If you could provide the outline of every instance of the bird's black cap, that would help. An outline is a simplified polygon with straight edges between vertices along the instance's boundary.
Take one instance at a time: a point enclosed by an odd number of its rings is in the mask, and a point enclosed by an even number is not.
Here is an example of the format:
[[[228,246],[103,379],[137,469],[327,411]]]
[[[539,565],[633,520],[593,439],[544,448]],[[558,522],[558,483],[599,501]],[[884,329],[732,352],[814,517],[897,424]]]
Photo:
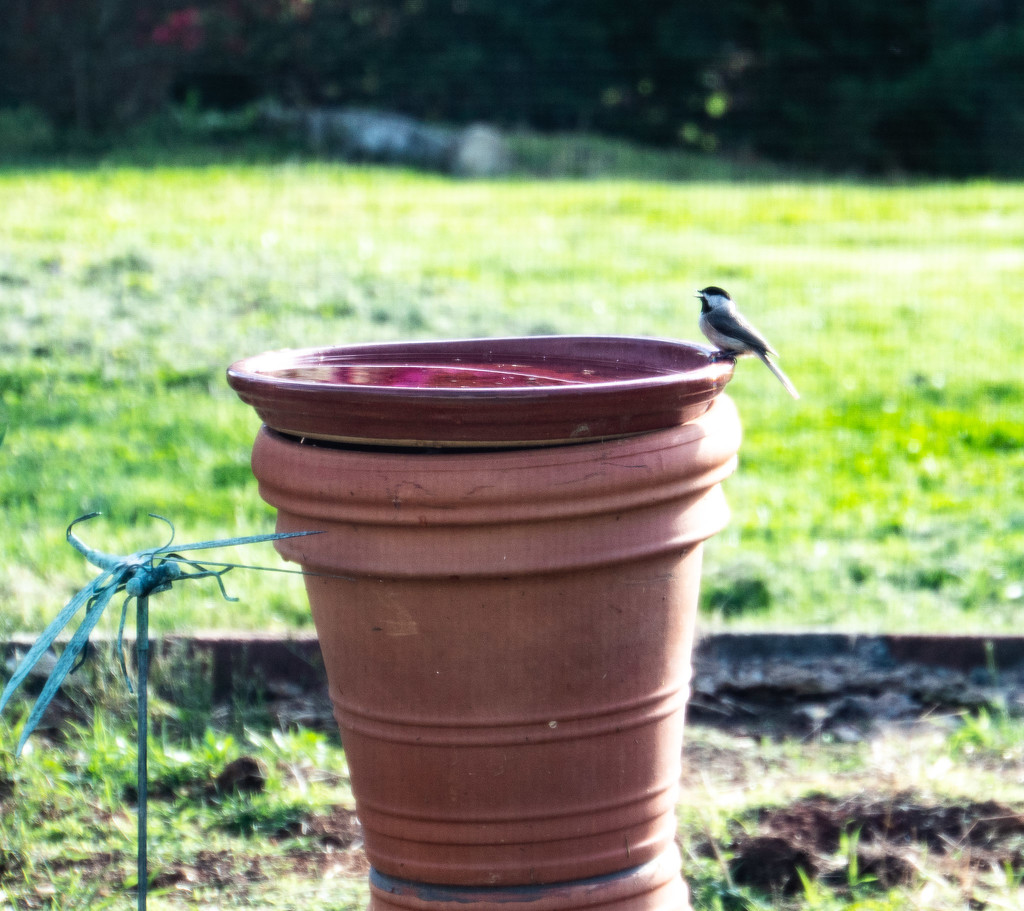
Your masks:
[[[730,295],[723,288],[716,286],[707,286],[699,292],[702,295],[712,296],[715,295],[724,297],[731,300]]]

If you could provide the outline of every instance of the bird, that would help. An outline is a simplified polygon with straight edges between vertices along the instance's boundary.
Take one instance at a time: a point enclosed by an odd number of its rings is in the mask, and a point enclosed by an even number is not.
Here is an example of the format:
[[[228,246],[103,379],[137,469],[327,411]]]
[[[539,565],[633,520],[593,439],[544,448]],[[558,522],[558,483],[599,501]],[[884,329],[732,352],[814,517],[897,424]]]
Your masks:
[[[735,357],[755,354],[778,379],[794,399],[799,399],[799,394],[787,376],[770,358],[779,356],[759,332],[739,313],[733,300],[725,290],[716,286],[708,286],[696,292],[696,296],[701,300],[701,312],[698,324],[703,334],[726,356]]]

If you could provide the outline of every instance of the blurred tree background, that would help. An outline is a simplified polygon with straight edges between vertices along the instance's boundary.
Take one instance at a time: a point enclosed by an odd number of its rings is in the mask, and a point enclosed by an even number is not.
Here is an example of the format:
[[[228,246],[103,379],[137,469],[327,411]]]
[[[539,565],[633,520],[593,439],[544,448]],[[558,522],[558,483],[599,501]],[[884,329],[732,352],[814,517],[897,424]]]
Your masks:
[[[268,97],[289,105],[368,105],[454,125],[479,120],[510,128],[588,130],[657,145],[674,145],[862,174],[904,172],[951,176],[1024,174],[1024,0],[720,0],[712,5],[660,0],[257,0],[4,0],[4,28],[0,33],[0,103],[9,129],[21,129],[26,147],[44,145],[60,134],[91,135],[137,123],[172,102],[226,110]]]

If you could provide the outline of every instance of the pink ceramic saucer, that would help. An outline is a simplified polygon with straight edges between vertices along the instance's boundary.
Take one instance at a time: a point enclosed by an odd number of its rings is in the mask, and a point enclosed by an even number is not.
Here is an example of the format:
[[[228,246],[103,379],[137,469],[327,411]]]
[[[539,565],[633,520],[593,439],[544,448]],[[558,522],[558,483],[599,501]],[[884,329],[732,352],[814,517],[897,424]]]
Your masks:
[[[273,351],[235,362],[228,370],[228,383],[270,428],[289,435],[350,444],[452,448],[544,446],[606,439],[670,427],[688,422],[703,413],[733,375],[733,360],[715,360],[713,350],[693,343],[653,338],[604,336],[545,336],[533,337],[385,343]]]

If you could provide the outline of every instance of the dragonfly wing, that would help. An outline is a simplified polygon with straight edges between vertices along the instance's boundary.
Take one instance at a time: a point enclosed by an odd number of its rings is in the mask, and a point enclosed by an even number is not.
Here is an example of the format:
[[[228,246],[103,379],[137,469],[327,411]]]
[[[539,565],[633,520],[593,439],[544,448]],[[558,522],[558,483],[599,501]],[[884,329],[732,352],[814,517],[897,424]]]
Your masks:
[[[4,709],[13,693],[31,671],[42,656],[51,646],[56,638],[71,619],[81,608],[99,601],[105,606],[123,580],[124,570],[119,573],[103,573],[78,592],[62,609],[25,655],[13,673],[0,697],[0,713]]]
[[[213,540],[190,544],[169,546],[145,552],[159,557],[163,551],[174,552],[180,552],[218,547],[235,546],[309,535],[320,534],[322,531],[302,531],[287,533],[278,533]]]
[[[117,585],[107,585],[91,602],[82,621],[58,659],[35,703],[24,727],[16,749],[16,754],[20,754],[26,741],[37,725],[53,697],[73,667],[103,611],[117,590]]]

